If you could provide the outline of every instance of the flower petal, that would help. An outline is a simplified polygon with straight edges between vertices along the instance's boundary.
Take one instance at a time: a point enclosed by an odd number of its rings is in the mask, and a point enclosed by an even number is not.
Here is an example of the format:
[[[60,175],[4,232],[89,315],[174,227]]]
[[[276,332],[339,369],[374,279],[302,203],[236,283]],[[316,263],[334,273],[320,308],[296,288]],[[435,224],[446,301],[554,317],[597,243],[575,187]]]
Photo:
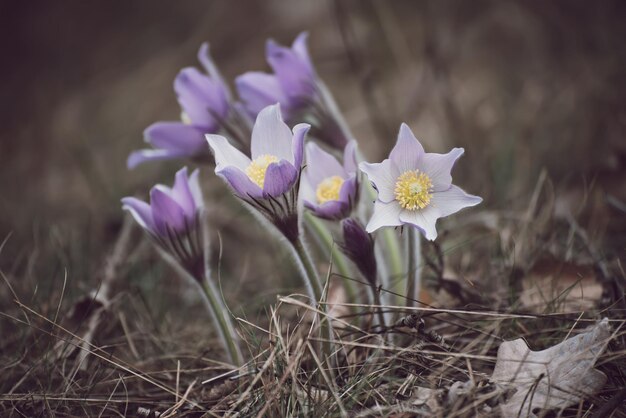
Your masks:
[[[388,226],[398,226],[402,224],[399,217],[402,209],[398,202],[394,201],[387,203],[382,202],[377,200],[374,204],[374,211],[366,227],[367,232],[371,233],[381,227]]]
[[[227,139],[219,135],[207,134],[206,139],[213,152],[215,158],[216,166],[215,171],[218,175],[220,171],[229,166],[233,166],[244,172],[251,162],[249,158],[229,143]]]
[[[395,200],[395,183],[398,176],[397,169],[391,163],[390,159],[386,159],[380,163],[371,163],[361,162],[359,165],[360,170],[366,174],[375,187],[378,192],[378,199],[384,203],[388,203]]]
[[[292,150],[294,158],[294,166],[299,169],[302,166],[303,160],[304,142],[306,135],[311,127],[309,124],[301,123],[296,125],[293,129]]]
[[[277,77],[283,92],[290,100],[290,104],[297,106],[307,104],[316,93],[315,80],[310,63],[298,53],[290,48],[279,45],[274,41],[270,39],[266,45],[266,56],[267,60]]]
[[[186,217],[183,209],[169,194],[162,186],[157,185],[153,187],[150,193],[152,212],[155,228],[158,234],[164,237],[168,237],[168,229],[174,232],[181,232],[185,230],[185,223]]]
[[[145,229],[152,233],[156,233],[152,214],[152,210],[149,204],[136,198],[132,197],[126,197],[120,200],[123,205],[123,209],[128,210],[140,226]]]
[[[438,211],[433,206],[429,206],[421,210],[402,210],[399,217],[402,222],[415,226],[422,232],[427,239],[432,241],[437,238],[436,223],[439,216]]]
[[[308,32],[302,32],[297,36],[292,45],[292,49],[297,55],[303,63],[307,66],[308,70],[311,74],[315,74],[311,59],[309,54],[307,45],[308,37]]]
[[[350,140],[346,145],[344,149],[343,158],[343,165],[346,172],[350,174],[352,173],[356,173],[357,169],[357,158],[356,154],[357,146],[357,142],[354,140]]]
[[[144,149],[142,150],[133,151],[129,156],[127,160],[127,165],[128,169],[133,169],[139,165],[145,162],[151,161],[173,159],[180,158],[184,158],[188,156],[184,153],[180,152],[174,152],[169,150],[161,149],[157,150],[151,149]]]
[[[352,205],[357,204],[356,199],[358,187],[358,181],[356,175],[352,175],[351,177],[345,180],[341,187],[339,197],[339,201],[340,201],[349,205],[351,210]]]
[[[314,142],[309,142],[306,146],[307,166],[305,172],[306,178],[313,188],[316,189],[321,181],[327,178],[334,176],[338,176],[344,179],[348,176],[347,175],[344,169],[336,159],[335,157],[325,151]]]
[[[458,187],[453,184],[448,190],[440,192],[436,192],[432,194],[431,206],[436,209],[440,217],[448,216],[459,211],[464,208],[477,205],[482,202],[482,198],[468,194]]]
[[[244,199],[255,198],[263,198],[263,194],[261,188],[256,184],[241,170],[233,166],[229,166],[224,168],[218,172],[215,173],[223,178],[232,189],[236,195]]]
[[[448,154],[426,153],[419,165],[421,170],[427,174],[433,183],[433,190],[436,192],[447,190],[450,186],[452,182],[451,170],[457,160],[464,152],[464,148],[454,148]]]
[[[253,160],[259,156],[267,154],[286,160],[294,165],[294,157],[292,149],[292,132],[282,119],[279,105],[273,105],[265,108],[259,113],[253,128],[251,142],[251,154]]]
[[[229,90],[226,85],[222,76],[214,62],[210,54],[210,47],[208,43],[204,42],[199,49],[197,56],[198,60],[202,65],[209,76],[220,83],[222,87],[228,101],[231,102],[231,95]]]
[[[424,150],[421,144],[413,134],[409,126],[402,122],[396,144],[392,150],[389,157],[392,162],[398,170],[400,174],[410,170],[414,170],[418,168],[418,164],[424,154]]]
[[[144,140],[154,146],[154,147],[182,153],[190,157],[206,151],[206,144],[203,131],[191,125],[187,125],[181,122],[158,122],[154,123],[144,130]]]
[[[219,128],[219,121],[215,118],[224,119],[228,116],[229,104],[223,86],[217,81],[203,74],[197,68],[191,67],[181,69],[174,82],[174,88],[178,96],[179,102],[194,124],[198,124],[207,127],[208,132],[215,133]]]
[[[249,72],[239,76],[235,80],[236,88],[247,112],[254,118],[267,106],[279,103],[286,105],[287,101],[286,97],[283,93],[277,78],[274,75],[260,72]]]
[[[305,207],[312,211],[315,216],[325,219],[330,220],[339,220],[345,218],[346,204],[342,202],[338,201],[327,201],[320,205],[316,205],[308,201],[304,202]]]
[[[171,190],[171,195],[181,207],[185,214],[187,221],[190,225],[195,222],[195,220],[197,209],[195,200],[190,188],[187,171],[187,167],[184,167],[176,173],[174,186]]]
[[[263,192],[266,195],[277,197],[288,191],[296,183],[298,176],[298,170],[289,162],[284,159],[278,162],[270,164],[267,169],[265,176]]]
[[[202,192],[199,181],[199,169],[195,169],[189,177],[189,184],[190,190],[197,208],[201,208],[204,207],[204,201]]]

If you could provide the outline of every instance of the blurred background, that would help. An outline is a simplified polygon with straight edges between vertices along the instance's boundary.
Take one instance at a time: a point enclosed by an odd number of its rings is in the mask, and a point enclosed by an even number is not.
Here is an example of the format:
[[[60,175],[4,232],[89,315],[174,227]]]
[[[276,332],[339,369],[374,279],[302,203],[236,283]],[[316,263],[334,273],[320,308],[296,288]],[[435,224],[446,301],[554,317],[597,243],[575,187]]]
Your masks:
[[[2,45],[0,135],[0,239],[9,237],[0,254],[0,268],[11,280],[29,283],[29,294],[59,288],[65,276],[78,293],[96,286],[103,260],[118,235],[123,217],[118,199],[129,194],[144,197],[155,182],[171,184],[175,170],[185,162],[152,163],[128,172],[125,162],[130,151],[144,147],[141,131],[155,120],[178,120],[179,110],[171,83],[181,67],[197,65],[196,52],[201,43],[209,40],[214,58],[227,80],[249,70],[268,70],[263,50],[267,37],[289,45],[300,31],[310,31],[309,47],[318,72],[335,96],[367,159],[378,162],[389,152],[401,121],[409,124],[428,150],[442,152],[458,145],[467,151],[455,169],[455,182],[486,199],[480,211],[525,210],[543,169],[556,195],[555,210],[583,216],[583,207],[593,209],[587,218],[608,240],[607,250],[623,254],[625,238],[626,174],[626,4],[622,1],[392,1],[264,1],[252,2],[202,1],[168,2],[111,0],[105,2],[59,1],[3,2],[0,6],[0,41]],[[261,233],[208,167],[203,168],[203,180],[215,230],[220,232],[225,252],[224,267],[234,279],[224,285],[232,292],[242,294],[242,302],[271,275],[278,285],[262,290],[256,303],[272,302],[282,286],[294,286],[274,266],[289,259]],[[140,287],[167,286],[173,273],[164,270],[153,251],[144,251],[132,259],[129,282]],[[217,231],[213,240],[218,251]]]

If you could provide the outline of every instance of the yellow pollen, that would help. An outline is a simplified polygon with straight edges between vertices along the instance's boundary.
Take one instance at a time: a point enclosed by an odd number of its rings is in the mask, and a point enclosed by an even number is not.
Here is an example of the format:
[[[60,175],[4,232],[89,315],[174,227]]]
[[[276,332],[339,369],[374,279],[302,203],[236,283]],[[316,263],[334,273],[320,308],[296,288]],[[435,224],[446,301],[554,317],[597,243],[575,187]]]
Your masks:
[[[279,161],[278,157],[268,154],[263,154],[254,159],[248,166],[245,171],[246,175],[256,184],[261,188],[263,188],[267,169],[270,164],[274,163]]]
[[[409,210],[423,209],[430,203],[432,196],[432,181],[426,174],[417,170],[405,172],[397,178],[394,191],[396,200],[398,201],[402,208]]]
[[[316,190],[316,196],[318,204],[322,204],[328,201],[337,200],[339,199],[341,187],[345,180],[339,176],[333,176],[327,178],[320,182]]]
[[[181,112],[181,120],[184,124],[189,125],[190,125],[193,123],[190,117],[185,111]]]

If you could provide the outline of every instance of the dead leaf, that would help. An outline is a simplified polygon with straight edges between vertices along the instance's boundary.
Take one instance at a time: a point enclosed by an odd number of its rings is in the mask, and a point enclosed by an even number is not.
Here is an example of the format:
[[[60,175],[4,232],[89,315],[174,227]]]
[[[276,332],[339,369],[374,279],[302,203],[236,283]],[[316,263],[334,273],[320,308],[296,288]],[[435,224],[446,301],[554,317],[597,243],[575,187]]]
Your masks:
[[[579,265],[552,259],[543,259],[536,263],[528,274],[522,281],[522,290],[520,296],[520,301],[523,306],[533,312],[542,313],[549,307],[551,312],[568,312],[588,310],[594,307],[602,299],[603,287],[591,266]]]
[[[542,351],[531,351],[522,338],[502,343],[498,351],[496,364],[491,380],[506,387],[517,390],[501,407],[502,415],[508,417],[535,417],[536,409],[563,409],[599,391],[604,385],[607,378],[605,374],[593,368],[594,364],[605,349],[610,336],[609,320],[605,317],[601,322],[580,334]]]

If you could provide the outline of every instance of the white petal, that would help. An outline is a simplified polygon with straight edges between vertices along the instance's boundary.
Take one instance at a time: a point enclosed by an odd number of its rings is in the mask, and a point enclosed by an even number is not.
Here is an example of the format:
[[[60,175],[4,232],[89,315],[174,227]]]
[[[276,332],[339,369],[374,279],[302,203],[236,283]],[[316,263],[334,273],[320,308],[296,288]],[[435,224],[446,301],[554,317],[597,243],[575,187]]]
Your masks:
[[[398,136],[396,144],[390,153],[389,157],[392,162],[398,169],[400,174],[410,170],[414,170],[417,169],[418,165],[424,154],[424,150],[422,145],[413,134],[410,128],[404,122],[401,126]]]
[[[436,223],[439,216],[437,211],[433,206],[429,206],[421,210],[404,210],[400,213],[399,217],[402,222],[410,224],[420,229],[421,231],[427,239],[432,241],[437,238]]]
[[[441,192],[437,192],[433,193],[431,202],[429,206],[432,206],[438,213],[440,217],[448,216],[459,211],[464,208],[474,206],[482,202],[482,198],[472,195],[467,194],[463,190],[456,186],[452,185],[448,190]]]
[[[456,161],[464,152],[464,148],[454,148],[448,154],[426,153],[419,165],[419,169],[425,172],[429,176],[433,183],[434,192],[446,190],[450,187],[452,180],[451,171]]]
[[[227,139],[219,135],[207,134],[205,136],[213,152],[215,158],[216,164],[215,172],[217,173],[226,167],[233,166],[243,171],[247,168],[251,161],[248,157],[229,143]]]
[[[252,131],[251,146],[251,154],[253,159],[265,154],[269,154],[288,161],[294,165],[294,158],[292,148],[292,132],[289,128],[283,121],[278,104],[265,107],[258,115]]]
[[[384,203],[377,200],[374,205],[374,211],[366,227],[367,232],[371,233],[377,229],[384,226],[398,226],[402,224],[399,217],[400,213],[402,209],[399,204],[395,201],[388,203]]]
[[[195,169],[189,177],[189,186],[193,197],[197,207],[203,207],[204,203],[203,196],[199,181],[199,169]]]
[[[390,160],[386,159],[380,163],[371,163],[361,162],[359,165],[360,170],[364,172],[368,177],[369,181],[373,183],[378,191],[378,199],[383,202],[388,203],[395,200],[395,183],[398,176],[397,170],[392,165]]]

